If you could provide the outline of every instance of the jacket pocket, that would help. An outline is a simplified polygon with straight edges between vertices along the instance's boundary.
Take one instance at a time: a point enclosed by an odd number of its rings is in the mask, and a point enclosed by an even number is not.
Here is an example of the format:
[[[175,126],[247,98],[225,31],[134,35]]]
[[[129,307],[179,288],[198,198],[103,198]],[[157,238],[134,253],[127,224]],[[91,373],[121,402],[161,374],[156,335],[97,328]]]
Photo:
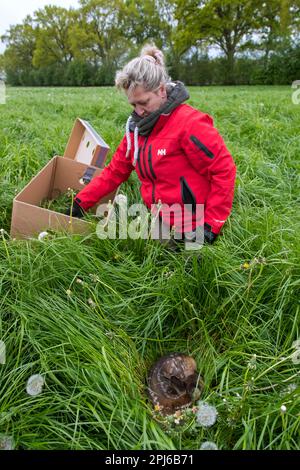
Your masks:
[[[196,200],[195,196],[184,177],[180,177],[181,193],[182,200],[184,204],[188,204],[192,205],[192,213],[195,214],[196,212]]]
[[[190,139],[199,150],[203,151],[208,158],[212,159],[214,158],[214,154],[201,142],[200,141],[196,136],[192,135],[191,134]]]

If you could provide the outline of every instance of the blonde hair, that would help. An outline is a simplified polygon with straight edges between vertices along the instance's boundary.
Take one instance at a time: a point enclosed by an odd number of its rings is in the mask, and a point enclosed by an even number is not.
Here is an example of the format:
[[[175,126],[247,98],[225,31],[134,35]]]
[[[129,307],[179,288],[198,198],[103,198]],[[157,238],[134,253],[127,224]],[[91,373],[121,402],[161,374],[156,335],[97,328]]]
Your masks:
[[[132,60],[124,66],[124,68],[116,73],[115,84],[117,88],[123,90],[127,93],[131,91],[138,86],[143,86],[146,91],[153,91],[159,88],[160,85],[168,83],[171,79],[168,75],[165,65],[163,53],[153,44],[146,44],[141,51],[140,56]]]

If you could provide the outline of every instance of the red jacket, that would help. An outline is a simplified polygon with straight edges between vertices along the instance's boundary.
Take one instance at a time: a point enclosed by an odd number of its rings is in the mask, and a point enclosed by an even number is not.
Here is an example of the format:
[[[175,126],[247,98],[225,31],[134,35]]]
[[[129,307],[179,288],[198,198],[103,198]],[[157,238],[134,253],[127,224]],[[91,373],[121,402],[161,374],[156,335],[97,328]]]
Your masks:
[[[211,226],[212,232],[217,234],[230,214],[233,200],[236,168],[232,158],[221,136],[214,127],[212,118],[208,115],[201,112],[186,104],[181,104],[169,114],[160,116],[153,129],[148,137],[138,136],[139,154],[136,166],[132,165],[134,148],[133,135],[131,131],[131,148],[130,155],[126,159],[127,142],[124,136],[110,163],[99,176],[95,178],[77,195],[76,200],[85,211],[96,204],[99,200],[112,191],[129,178],[131,172],[135,169],[141,182],[141,195],[148,208],[160,201],[164,204],[204,204],[204,221]]]

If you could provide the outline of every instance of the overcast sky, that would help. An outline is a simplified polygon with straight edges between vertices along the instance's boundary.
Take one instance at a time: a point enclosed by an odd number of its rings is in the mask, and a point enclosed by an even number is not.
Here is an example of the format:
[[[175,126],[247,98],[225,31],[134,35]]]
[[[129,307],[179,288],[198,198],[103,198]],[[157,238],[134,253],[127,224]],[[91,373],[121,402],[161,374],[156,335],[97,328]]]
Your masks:
[[[50,4],[67,8],[71,6],[75,7],[79,6],[78,0],[10,0],[0,0],[0,36],[2,36],[9,27],[11,25],[17,24],[21,22],[28,14],[32,15],[34,11],[45,6]],[[0,41],[0,53],[2,53],[4,49],[4,45]]]

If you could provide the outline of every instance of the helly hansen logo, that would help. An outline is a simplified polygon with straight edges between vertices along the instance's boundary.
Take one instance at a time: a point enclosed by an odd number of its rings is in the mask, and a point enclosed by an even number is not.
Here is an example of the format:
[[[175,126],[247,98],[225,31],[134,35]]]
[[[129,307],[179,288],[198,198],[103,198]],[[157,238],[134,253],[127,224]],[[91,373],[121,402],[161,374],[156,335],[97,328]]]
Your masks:
[[[157,154],[159,156],[163,156],[164,155],[165,157],[166,153],[166,149],[158,149]]]

